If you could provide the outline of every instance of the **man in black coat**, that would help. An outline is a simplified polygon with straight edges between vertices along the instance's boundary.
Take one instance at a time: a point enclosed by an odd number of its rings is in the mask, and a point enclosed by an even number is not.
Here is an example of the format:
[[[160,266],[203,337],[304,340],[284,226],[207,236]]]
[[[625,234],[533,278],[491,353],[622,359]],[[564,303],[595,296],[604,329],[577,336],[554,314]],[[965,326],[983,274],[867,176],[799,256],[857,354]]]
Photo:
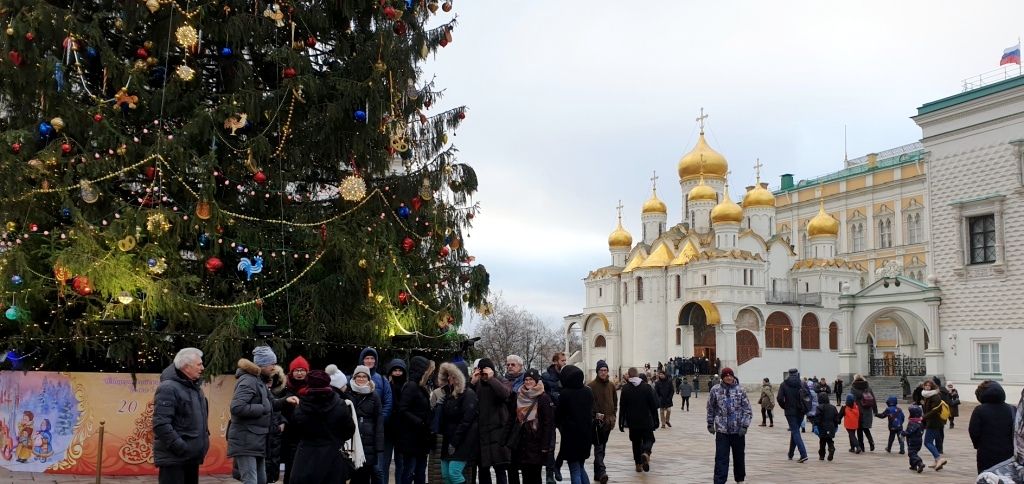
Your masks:
[[[198,484],[199,469],[209,449],[208,410],[208,399],[203,395],[199,382],[203,371],[202,352],[196,348],[184,348],[177,353],[172,364],[163,371],[154,398],[154,412],[152,420],[154,436],[153,460],[159,471],[158,484]]]
[[[584,376],[582,370],[575,366],[567,366],[559,372],[562,391],[560,403],[556,407],[555,418],[561,437],[561,443],[557,458],[558,462],[568,462],[570,473],[575,483],[587,474],[583,463],[590,457],[594,441],[595,428],[594,413],[594,395],[590,388],[584,385]],[[582,481],[589,482],[589,478]]]
[[[641,381],[638,370],[634,367],[630,367],[627,373],[628,380],[622,389],[620,400],[619,427],[620,432],[624,432],[626,427],[630,429],[629,436],[631,442],[636,472],[649,471],[651,454],[655,440],[653,431],[659,426],[659,406],[653,390],[646,382]]]
[[[837,377],[833,385],[833,390],[837,401],[836,405],[841,406],[845,397],[843,394],[843,380]]]
[[[969,424],[969,433],[973,446],[977,450],[976,461],[978,474],[1014,455],[1014,424],[1016,408],[1009,404],[1005,403],[1006,397],[1005,392],[999,383],[989,380],[984,380],[974,392],[980,405],[972,412]]]
[[[777,396],[777,403],[783,408],[788,424],[790,435],[790,448],[788,456],[792,460],[794,448],[799,451],[800,456],[799,463],[807,461],[807,453],[805,445],[800,434],[800,425],[807,411],[803,396],[807,391],[801,380],[798,369],[793,368],[788,371],[788,376],[780,386]]]
[[[545,393],[549,396],[556,407],[559,403],[560,392],[561,390],[560,373],[567,363],[567,360],[564,352],[556,352],[551,358],[552,363],[541,376],[542,381]],[[546,465],[547,482],[550,484],[561,479],[561,461],[556,462],[553,451],[548,457],[549,461]],[[553,426],[549,439],[549,448],[554,449],[556,440],[555,428]]]
[[[659,403],[661,423],[661,428],[671,427],[670,419],[671,409],[673,402],[673,396],[674,394],[672,382],[664,371],[659,371],[657,379],[655,383],[655,388]]]

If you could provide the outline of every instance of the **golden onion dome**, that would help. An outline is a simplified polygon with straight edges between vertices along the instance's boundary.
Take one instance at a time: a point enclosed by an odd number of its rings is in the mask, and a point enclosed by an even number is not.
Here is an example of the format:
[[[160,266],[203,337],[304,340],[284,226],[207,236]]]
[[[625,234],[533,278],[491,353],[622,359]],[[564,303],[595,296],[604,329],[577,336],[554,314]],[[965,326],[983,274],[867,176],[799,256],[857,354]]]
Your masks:
[[[667,205],[657,197],[656,190],[652,190],[652,196],[642,205],[642,214],[656,213],[663,214],[667,214]]]
[[[759,183],[754,188],[747,192],[742,202],[742,206],[745,208],[758,207],[775,207],[776,200],[773,194]]]
[[[717,202],[717,192],[710,186],[705,184],[702,176],[699,184],[692,189],[690,191],[687,196],[687,201],[708,201]]]
[[[809,237],[822,236],[838,236],[840,222],[824,211],[823,200],[819,206],[819,212],[815,217],[811,219],[807,226],[807,233]]]
[[[609,234],[608,241],[609,248],[624,248],[629,249],[632,245],[632,237],[630,233],[623,228],[620,220],[615,230]]]
[[[743,219],[743,211],[741,207],[730,199],[728,192],[727,184],[723,192],[723,200],[711,210],[711,218],[713,223],[740,223]]]
[[[724,179],[728,171],[728,164],[725,157],[710,147],[706,141],[703,132],[701,132],[696,145],[692,150],[681,158],[678,164],[677,169],[680,179],[684,180],[689,179],[703,175],[711,177]]]

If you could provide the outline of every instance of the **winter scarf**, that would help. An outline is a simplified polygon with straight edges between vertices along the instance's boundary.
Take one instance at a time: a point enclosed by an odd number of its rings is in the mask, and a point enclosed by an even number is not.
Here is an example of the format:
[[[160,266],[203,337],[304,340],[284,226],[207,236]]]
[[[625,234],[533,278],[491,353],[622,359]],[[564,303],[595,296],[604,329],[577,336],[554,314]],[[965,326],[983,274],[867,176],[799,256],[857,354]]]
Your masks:
[[[375,386],[372,380],[368,380],[367,385],[360,385],[354,380],[350,380],[349,385],[353,392],[360,394],[369,394],[375,390]]]
[[[359,419],[356,413],[355,406],[351,400],[343,399],[344,403],[349,407],[352,419],[355,424],[355,430],[351,439],[343,444],[343,450],[349,452],[351,456],[354,470],[362,467],[366,460],[359,429]]]
[[[633,377],[628,379],[629,382],[635,386],[638,386],[642,381],[642,379],[638,377]]]
[[[517,398],[516,415],[519,422],[523,422],[529,425],[532,429],[536,429],[538,410],[535,404],[540,395],[544,393],[544,389],[543,385],[538,383],[532,390],[527,390],[525,386],[521,387],[517,394]]]
[[[924,398],[928,398],[935,395],[939,393],[939,391],[937,390],[924,390],[923,392],[922,390],[922,395]]]

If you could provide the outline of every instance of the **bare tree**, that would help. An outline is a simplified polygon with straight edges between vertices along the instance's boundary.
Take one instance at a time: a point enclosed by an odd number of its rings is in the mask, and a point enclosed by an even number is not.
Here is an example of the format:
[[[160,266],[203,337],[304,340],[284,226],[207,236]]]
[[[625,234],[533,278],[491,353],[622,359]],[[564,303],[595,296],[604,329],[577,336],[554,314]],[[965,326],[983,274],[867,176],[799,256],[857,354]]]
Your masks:
[[[523,358],[525,368],[536,368],[542,370],[547,366],[553,353],[564,349],[564,338],[559,337],[558,332],[549,327],[535,315],[517,306],[511,304],[498,296],[493,298],[491,313],[484,317],[477,329],[477,334],[482,339],[474,345],[480,356],[492,359],[500,372],[504,371],[504,359],[509,355],[518,355]]]

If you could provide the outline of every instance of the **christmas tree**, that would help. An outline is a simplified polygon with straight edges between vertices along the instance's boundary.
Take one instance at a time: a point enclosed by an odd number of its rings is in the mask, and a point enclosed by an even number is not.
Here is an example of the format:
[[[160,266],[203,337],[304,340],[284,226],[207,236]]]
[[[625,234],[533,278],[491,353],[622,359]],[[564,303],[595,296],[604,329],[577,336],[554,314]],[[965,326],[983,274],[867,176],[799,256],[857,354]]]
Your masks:
[[[414,334],[439,345],[450,344],[466,307],[485,311],[489,275],[467,252],[462,239],[478,208],[471,198],[478,183],[472,167],[458,162],[450,136],[466,116],[464,107],[439,108],[443,91],[422,78],[422,63],[452,41],[455,19],[451,3],[434,0],[127,0],[10,0],[0,5],[2,60],[0,64],[0,260],[3,312],[0,344],[31,352],[33,369],[84,369],[110,360],[132,370],[164,362],[180,345],[200,345],[212,370],[226,370],[261,335],[281,350],[296,342],[315,351],[339,344],[387,346],[391,336]]]

